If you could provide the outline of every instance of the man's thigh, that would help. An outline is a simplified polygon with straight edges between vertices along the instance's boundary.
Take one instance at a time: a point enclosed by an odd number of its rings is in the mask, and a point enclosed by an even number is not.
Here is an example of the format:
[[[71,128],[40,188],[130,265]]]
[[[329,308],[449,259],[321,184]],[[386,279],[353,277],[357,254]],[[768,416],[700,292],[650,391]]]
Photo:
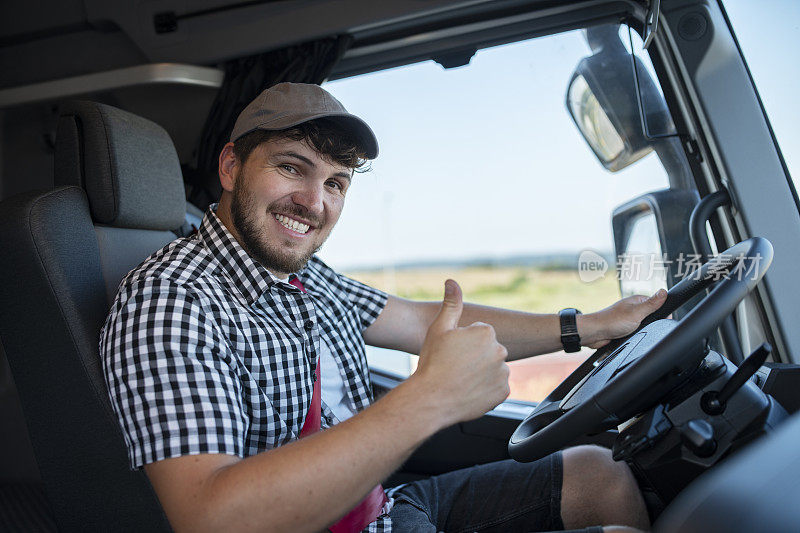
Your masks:
[[[479,531],[483,532],[550,531],[564,529],[560,513],[563,466],[560,452],[532,463],[520,463],[510,460],[482,465],[445,474],[405,485],[394,493],[395,505],[390,514],[396,531],[445,531],[450,533]]]

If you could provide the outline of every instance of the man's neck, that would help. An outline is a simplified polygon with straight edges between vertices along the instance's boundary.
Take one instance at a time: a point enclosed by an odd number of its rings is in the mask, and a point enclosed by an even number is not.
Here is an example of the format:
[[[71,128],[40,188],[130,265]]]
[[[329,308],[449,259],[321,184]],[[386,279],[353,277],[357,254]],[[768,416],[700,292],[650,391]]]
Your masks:
[[[290,276],[290,274],[282,274],[284,273],[277,274],[271,270],[267,269],[268,271],[272,276],[274,280],[288,283]]]

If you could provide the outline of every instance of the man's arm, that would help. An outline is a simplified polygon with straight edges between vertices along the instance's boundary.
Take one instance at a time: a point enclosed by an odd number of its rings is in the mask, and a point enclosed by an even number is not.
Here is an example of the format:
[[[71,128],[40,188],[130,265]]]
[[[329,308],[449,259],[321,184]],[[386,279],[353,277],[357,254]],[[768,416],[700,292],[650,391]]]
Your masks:
[[[374,405],[339,425],[287,445],[243,459],[223,454],[190,455],[158,461],[144,466],[171,524],[178,531],[238,531],[261,530],[318,531],[342,516],[397,467],[419,444],[438,430],[459,421],[477,418],[504,400],[509,394],[505,348],[497,342],[493,329],[485,324],[474,324],[464,328],[457,327],[462,310],[460,288],[449,280],[444,300],[422,343],[421,351],[425,356],[414,376],[393,390]]]
[[[494,327],[499,342],[507,348],[510,360],[561,350],[559,315],[551,314],[536,314],[465,303],[460,325],[481,322],[490,324]],[[437,311],[439,304],[435,302],[418,302],[390,296],[386,306],[383,311],[364,333],[364,338],[367,344],[419,354],[426,331]],[[633,296],[621,300],[599,312],[577,316],[578,333],[584,346],[598,348],[612,339],[626,335],[635,330],[643,319],[661,306],[666,298],[666,291],[661,290],[651,297]]]
[[[437,404],[432,397],[425,402],[425,393],[407,383],[398,387],[374,405],[350,419],[331,428],[278,448],[243,459],[232,455],[208,454],[171,458],[146,465],[145,470],[175,531],[319,531],[355,506],[373,487],[384,479],[425,439],[437,431],[441,416],[430,407]]]

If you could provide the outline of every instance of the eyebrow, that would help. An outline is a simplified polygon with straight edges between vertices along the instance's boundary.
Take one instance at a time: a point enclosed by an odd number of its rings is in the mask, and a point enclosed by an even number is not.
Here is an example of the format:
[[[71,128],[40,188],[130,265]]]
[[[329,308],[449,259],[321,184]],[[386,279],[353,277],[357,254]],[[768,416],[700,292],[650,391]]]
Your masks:
[[[285,152],[278,152],[272,155],[278,157],[288,157],[296,159],[304,163],[312,168],[316,168],[316,164],[308,158],[295,152],[291,151],[287,151]],[[340,171],[333,174],[333,177],[339,177],[350,181],[353,179],[349,173],[342,171]]]

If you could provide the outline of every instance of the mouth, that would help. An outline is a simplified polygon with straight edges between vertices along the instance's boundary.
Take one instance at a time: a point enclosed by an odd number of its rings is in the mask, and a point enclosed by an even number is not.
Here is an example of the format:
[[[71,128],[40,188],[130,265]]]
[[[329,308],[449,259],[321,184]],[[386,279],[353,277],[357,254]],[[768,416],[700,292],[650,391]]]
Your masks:
[[[311,225],[289,217],[281,214],[273,213],[274,218],[283,226],[289,230],[298,234],[305,235],[312,227]]]

